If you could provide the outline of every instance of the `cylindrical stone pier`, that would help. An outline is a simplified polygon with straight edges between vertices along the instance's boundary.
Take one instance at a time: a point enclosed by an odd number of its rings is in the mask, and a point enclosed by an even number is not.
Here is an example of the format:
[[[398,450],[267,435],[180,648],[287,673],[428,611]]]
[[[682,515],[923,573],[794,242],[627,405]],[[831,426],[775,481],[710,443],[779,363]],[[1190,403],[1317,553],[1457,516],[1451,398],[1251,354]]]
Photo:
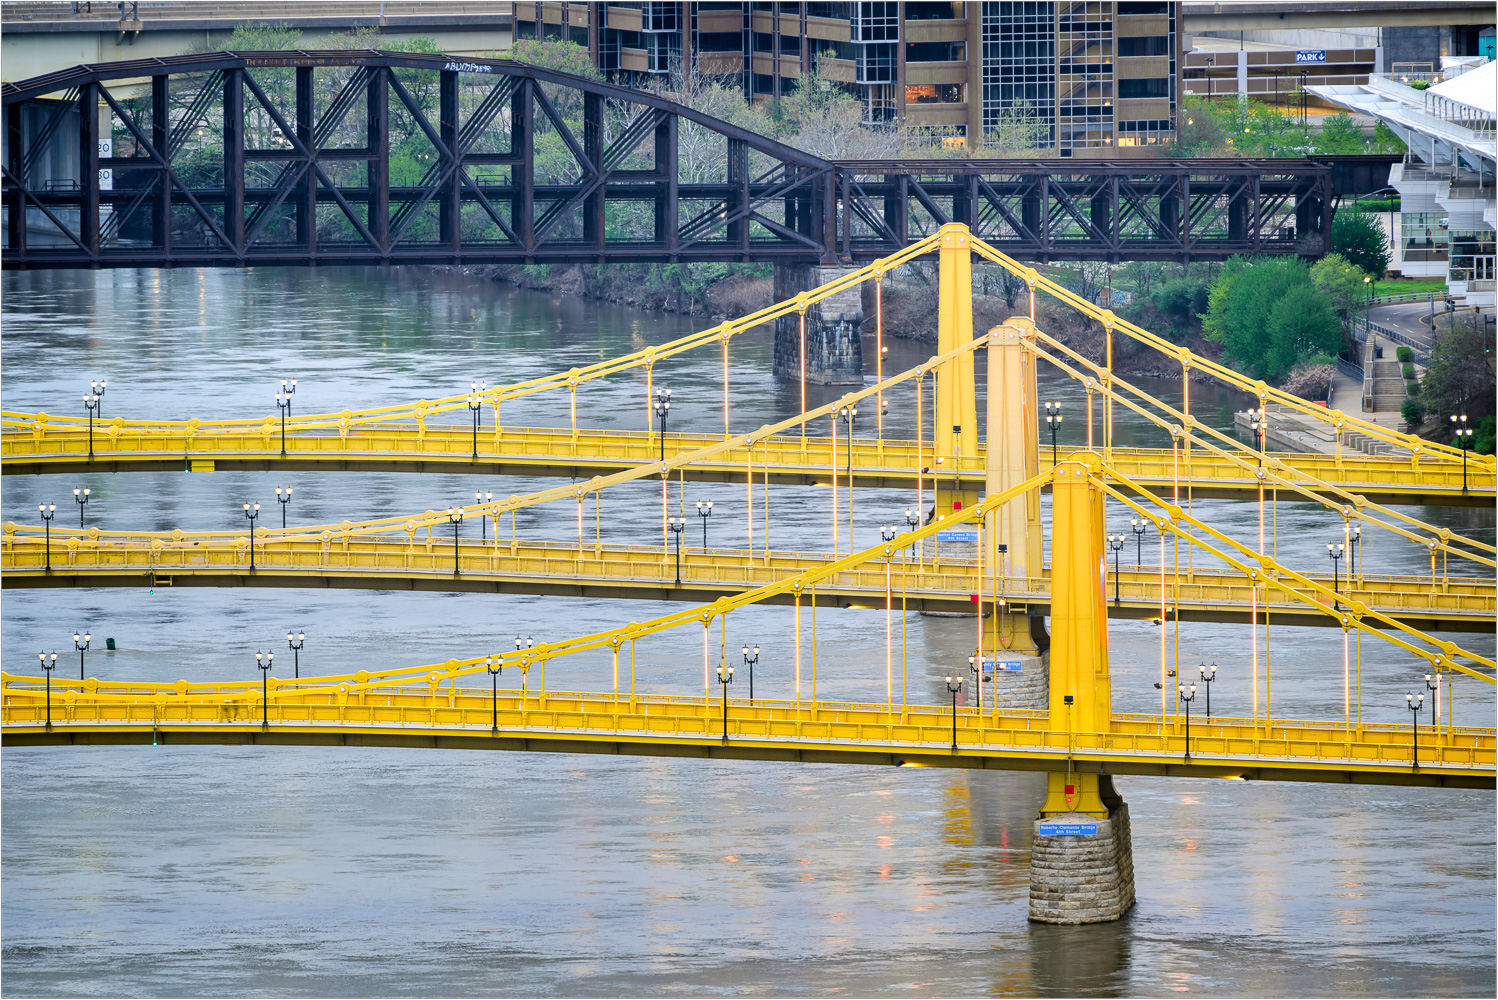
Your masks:
[[[1130,822],[1127,804],[1115,793],[1110,775],[1071,774],[1050,773],[1048,800],[1035,824],[1031,851],[1029,920],[1057,924],[1101,923],[1120,919],[1135,903]]]

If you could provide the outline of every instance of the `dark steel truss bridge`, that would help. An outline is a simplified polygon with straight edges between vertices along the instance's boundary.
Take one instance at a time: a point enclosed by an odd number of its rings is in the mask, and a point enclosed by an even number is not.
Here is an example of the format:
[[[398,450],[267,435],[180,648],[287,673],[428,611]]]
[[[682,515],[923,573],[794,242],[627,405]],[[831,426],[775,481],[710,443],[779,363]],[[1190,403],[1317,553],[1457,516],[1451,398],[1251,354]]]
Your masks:
[[[887,254],[949,222],[961,222],[1004,252],[1025,260],[1218,259],[1240,253],[1325,253],[1334,197],[1381,186],[1379,157],[1352,170],[1327,160],[971,160],[829,161],[651,94],[509,61],[394,52],[291,51],[196,55],[82,66],[2,87],[6,124],[3,162],[4,264],[8,268],[751,261],[812,263],[865,262]]]

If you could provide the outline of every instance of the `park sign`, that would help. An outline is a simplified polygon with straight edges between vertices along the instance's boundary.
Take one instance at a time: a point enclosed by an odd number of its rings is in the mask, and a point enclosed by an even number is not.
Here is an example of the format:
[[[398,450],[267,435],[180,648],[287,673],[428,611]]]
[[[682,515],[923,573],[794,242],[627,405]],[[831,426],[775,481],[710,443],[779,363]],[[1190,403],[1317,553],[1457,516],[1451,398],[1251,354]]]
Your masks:
[[[1296,50],[1296,64],[1324,64],[1326,61],[1326,54],[1325,50]]]

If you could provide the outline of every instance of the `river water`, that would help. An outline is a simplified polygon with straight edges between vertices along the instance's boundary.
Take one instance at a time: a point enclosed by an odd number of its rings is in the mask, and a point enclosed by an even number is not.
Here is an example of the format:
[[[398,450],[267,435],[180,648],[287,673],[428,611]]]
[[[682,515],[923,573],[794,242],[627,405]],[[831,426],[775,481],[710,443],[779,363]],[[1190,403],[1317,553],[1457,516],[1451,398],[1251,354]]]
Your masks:
[[[1492,792],[1132,778],[1117,781],[1132,810],[1139,904],[1124,922],[1078,929],[1027,924],[1028,842],[1041,784],[1035,775],[806,765],[362,749],[141,747],[4,750],[1,826],[4,995],[826,995],[1494,995],[1495,806]],[[69,413],[89,379],[108,378],[105,417],[271,415],[280,378],[298,378],[297,413],[383,405],[462,392],[473,379],[511,382],[677,338],[694,322],[413,269],[14,272],[4,274],[4,408]],[[146,590],[8,591],[3,604],[3,668],[28,674],[41,648],[72,664],[71,632],[92,629],[89,674],[126,679],[253,678],[255,649],[277,651],[288,628],[306,630],[303,670],[316,673],[423,663],[509,648],[518,632],[545,641],[663,614],[665,604],[509,596],[161,588]],[[2,515],[24,524],[43,500],[73,518],[72,487],[91,487],[87,523],[120,528],[236,528],[245,499],[274,508],[272,486],[294,485],[291,524],[386,516],[462,503],[477,489],[520,494],[556,479],[312,472],[7,477]],[[1343,711],[1342,638],[1331,629],[1273,629],[1270,657],[1276,715],[1337,718]],[[820,609],[818,694],[825,699],[883,700],[886,689],[883,615]],[[731,428],[737,433],[795,413],[799,393],[769,377],[769,333],[740,338],[730,356]],[[1217,661],[1216,712],[1251,712],[1247,626],[1189,623],[1180,628],[1181,666]],[[973,645],[970,621],[909,616],[909,698],[932,704]],[[1158,712],[1159,630],[1148,621],[1110,624],[1115,708]],[[722,358],[688,356],[657,366],[657,383],[674,388],[671,430],[723,428]],[[757,695],[790,694],[789,610],[759,607],[735,613],[727,644],[760,643]],[[1363,642],[1361,676],[1364,718],[1407,723],[1403,694],[1423,683],[1415,660]],[[701,635],[676,631],[640,644],[639,690],[691,694],[701,685]],[[830,549],[828,489],[773,489],[771,541],[778,548]],[[1320,573],[1341,519],[1305,504],[1280,503],[1271,513],[1284,561]],[[605,501],[604,541],[658,545],[659,487],[641,486]],[[578,394],[584,426],[644,427],[644,383],[621,376]],[[680,500],[714,499],[710,546],[745,544],[743,487],[688,484]],[[908,491],[857,491],[852,544],[863,547],[915,500]],[[1362,557],[1368,572],[1421,573],[1430,565],[1417,546],[1371,532]],[[1066,406],[1061,446],[1085,441],[1085,394],[1045,372],[1043,395]],[[1201,500],[1196,513],[1246,542],[1258,530],[1255,504]],[[607,690],[612,666],[602,654],[553,668],[553,688]],[[1463,679],[1453,688],[1458,723],[1493,725],[1493,688]],[[1492,542],[1493,511],[1412,508],[1411,514]],[[535,510],[517,526],[525,538],[575,539],[576,510]],[[1225,430],[1246,398],[1192,385],[1192,411]],[[565,426],[569,402],[561,394],[520,403],[505,423]],[[885,433],[913,437],[914,400],[894,392]],[[1169,439],[1137,419],[1119,417],[1120,443],[1163,444]],[[895,341],[886,372],[916,365],[926,350]],[[1180,382],[1139,380],[1147,390],[1179,403]],[[1448,637],[1492,656],[1492,634]],[[812,389],[813,404],[842,390]]]

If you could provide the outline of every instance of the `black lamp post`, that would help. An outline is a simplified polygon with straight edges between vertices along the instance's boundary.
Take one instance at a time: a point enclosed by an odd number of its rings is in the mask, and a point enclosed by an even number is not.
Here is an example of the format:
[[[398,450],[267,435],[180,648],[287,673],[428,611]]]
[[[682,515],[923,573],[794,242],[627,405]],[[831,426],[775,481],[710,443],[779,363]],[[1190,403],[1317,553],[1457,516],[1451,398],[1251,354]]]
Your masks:
[[[1412,713],[1412,768],[1418,772],[1418,722],[1419,714],[1422,709],[1425,696],[1423,692],[1417,696],[1410,693],[1406,693],[1407,707]]]
[[[654,411],[660,426],[660,459],[664,461],[665,444],[664,437],[666,430],[667,419],[671,405],[671,389],[657,389]]]
[[[80,529],[84,528],[84,509],[89,500],[91,492],[90,488],[75,488],[73,491],[75,502],[78,506],[80,514]]]
[[[668,517],[667,527],[674,534],[676,566],[676,578],[675,583],[676,587],[681,587],[681,552],[680,548],[681,536],[686,523],[684,518]]]
[[[754,698],[754,681],[753,668],[758,662],[761,648],[757,645],[753,646],[751,656],[751,647],[746,645],[742,649],[743,658],[749,677],[749,697],[752,705]]]
[[[708,518],[712,515],[713,501],[697,501],[696,506],[697,514],[701,520],[703,537],[703,547],[705,551],[707,547],[707,530]]]
[[[1431,731],[1435,733],[1435,728],[1438,711],[1438,697],[1439,683],[1433,683],[1433,678],[1431,674],[1424,675],[1425,689],[1431,693]]]
[[[1372,275],[1365,275],[1364,280],[1366,294],[1365,299],[1365,334],[1371,336],[1371,303],[1374,296],[1374,287]],[[1392,228],[1390,234],[1392,238]]]
[[[90,395],[94,397],[95,408],[97,411],[97,416],[102,420],[102,399],[106,392],[107,386],[107,380],[90,381]]]
[[[1353,586],[1352,580],[1356,574],[1356,568],[1361,541],[1361,525],[1353,525],[1350,532],[1349,555],[1350,564],[1349,569],[1349,587]]]
[[[852,406],[844,406],[839,409],[839,416],[845,425],[847,432],[847,467],[848,487],[851,492],[852,486],[851,478],[852,460],[853,424],[858,412],[857,408]]]
[[[250,560],[250,570],[253,574],[255,570],[254,525],[255,519],[259,517],[260,503],[244,503],[242,506],[244,515],[250,524],[248,537]]]
[[[1211,685],[1215,680],[1218,667],[1215,662],[1210,665],[1199,665],[1200,678],[1206,692],[1206,716],[1210,719],[1212,715],[1210,700]]]
[[[292,487],[288,486],[284,488],[284,494],[282,487],[276,487],[274,492],[282,513],[283,531],[287,526],[287,508],[291,500],[292,494]]]
[[[492,503],[493,497],[492,491],[481,492],[475,490],[475,504],[478,505]],[[480,514],[481,532],[481,541],[487,541],[487,530],[486,515]]]
[[[75,632],[73,636],[75,648],[80,654],[80,680],[85,679],[85,653],[89,649],[91,642],[91,634],[86,632],[81,635]]]
[[[1344,554],[1344,545],[1340,543],[1327,543],[1328,557],[1333,561],[1334,573],[1334,610],[1341,610],[1337,596],[1339,589],[1339,562]]]
[[[459,526],[464,518],[464,509],[460,507],[450,507],[447,511],[448,518],[453,528],[454,554],[454,575],[460,575],[459,554]]]
[[[945,678],[947,689],[951,696],[952,713],[951,717],[952,735],[952,747],[951,751],[954,755],[958,752],[956,714],[956,703],[957,695],[962,686],[963,678],[959,676],[949,676]]]
[[[1185,760],[1189,762],[1190,758],[1190,705],[1196,696],[1196,685],[1192,684],[1189,688],[1189,696],[1185,685],[1178,685],[1178,697],[1186,706],[1186,741]]]
[[[93,432],[95,412],[100,407],[100,397],[96,394],[84,394],[82,398],[88,414],[88,433],[89,455],[90,461],[94,457],[93,438]]]
[[[721,664],[718,670],[718,678],[720,682],[722,709],[722,741],[725,746],[728,742],[727,687],[733,682],[734,667]]]
[[[56,668],[57,652],[51,652],[50,662],[46,653],[39,653],[39,657],[46,681],[46,731],[50,732],[52,728],[50,713],[50,674]]]
[[[1107,537],[1107,544],[1114,554],[1115,562],[1115,607],[1119,606],[1121,602],[1120,591],[1120,558],[1119,554],[1124,543],[1124,535],[1109,533]]]
[[[989,661],[978,662],[976,654],[968,657],[969,672],[973,675],[973,684],[978,687],[978,703],[981,711],[982,685],[992,683],[992,673],[986,673]]]
[[[291,407],[291,397],[296,389],[296,380],[290,380],[282,379],[281,383],[282,389],[275,394],[276,401],[281,419],[281,456],[286,457],[286,421],[289,416]]]
[[[487,382],[475,382],[471,384],[472,393],[467,400],[467,405],[472,413],[472,457],[475,463],[478,459],[477,437],[481,422],[481,416],[483,401],[480,393],[487,391]]]
[[[905,511],[905,522],[907,525],[910,533],[914,533],[920,523],[920,515],[907,507]],[[913,539],[909,547],[914,554],[915,543]]]
[[[1147,532],[1148,528],[1148,521],[1137,519],[1131,519],[1131,530],[1136,536],[1136,565],[1142,566],[1142,539]]]
[[[1061,406],[1059,402],[1045,403],[1046,422],[1050,428],[1052,440],[1053,460],[1053,467],[1058,464],[1057,451],[1057,432],[1062,421]]]
[[[1263,408],[1249,410],[1251,429],[1255,437],[1255,449],[1258,454],[1258,464],[1262,468],[1265,436],[1267,429],[1266,413]]]
[[[485,666],[491,678],[492,710],[491,732],[493,736],[498,736],[497,719],[497,678],[502,673],[503,663],[494,657],[486,657]],[[517,648],[519,648],[519,638],[517,637]]]
[[[290,650],[294,652],[294,678],[299,679],[299,651],[304,647],[305,633],[300,631],[295,633],[288,632],[286,636]]]
[[[50,562],[50,522],[55,516],[56,504],[38,504],[39,513],[44,522],[45,552],[45,561],[46,571],[50,573],[52,569]]]
[[[1458,446],[1462,451],[1463,492],[1464,496],[1468,490],[1467,453],[1471,446],[1471,438],[1474,432],[1467,424],[1468,417],[1464,414],[1459,416],[1453,415],[1449,418],[1454,426],[1454,436]]]
[[[268,674],[272,667],[274,654],[270,652],[262,653],[257,651],[256,655],[257,667],[262,671],[262,705],[263,711],[262,732],[268,732]]]

